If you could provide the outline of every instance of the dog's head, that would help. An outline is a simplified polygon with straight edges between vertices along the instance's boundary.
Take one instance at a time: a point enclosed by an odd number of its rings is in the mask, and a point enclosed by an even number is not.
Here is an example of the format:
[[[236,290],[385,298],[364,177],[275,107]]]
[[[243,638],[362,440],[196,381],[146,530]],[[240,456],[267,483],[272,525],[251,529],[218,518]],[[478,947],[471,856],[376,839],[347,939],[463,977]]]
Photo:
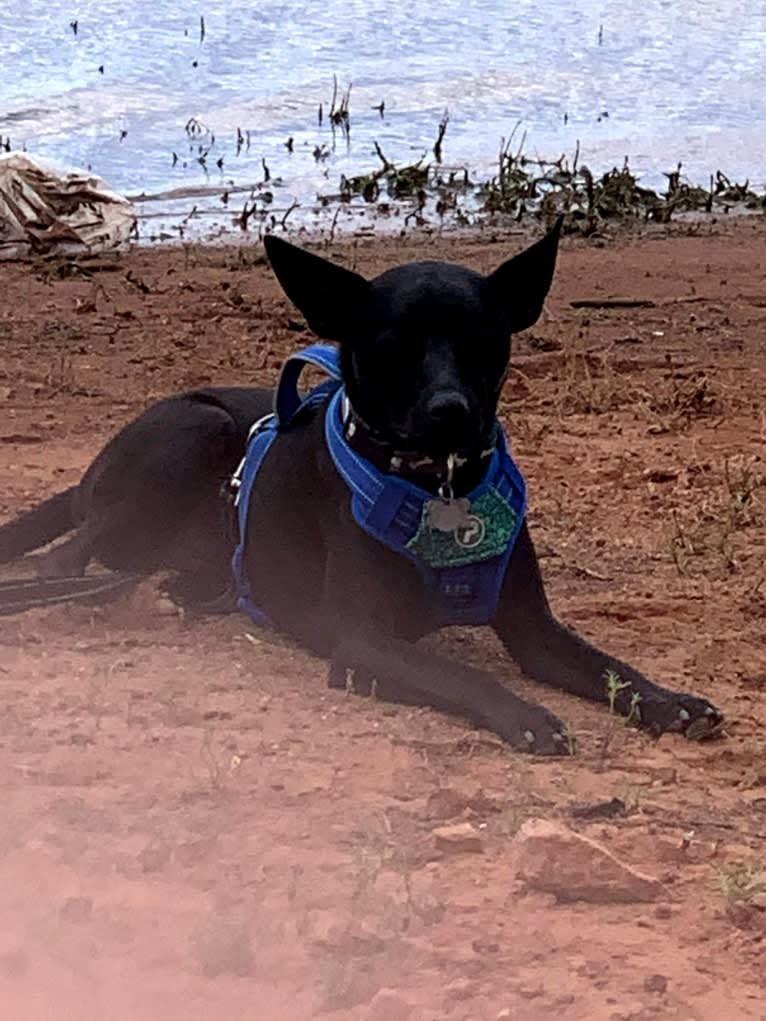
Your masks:
[[[265,238],[266,251],[281,286],[318,336],[340,343],[342,373],[347,394],[355,412],[379,438],[399,448],[433,456],[474,452],[491,438],[499,394],[507,371],[511,335],[532,326],[539,317],[553,278],[560,230],[559,221],[547,235],[485,276],[459,265],[433,261],[414,262],[389,270],[369,281],[362,276],[271,235]]]

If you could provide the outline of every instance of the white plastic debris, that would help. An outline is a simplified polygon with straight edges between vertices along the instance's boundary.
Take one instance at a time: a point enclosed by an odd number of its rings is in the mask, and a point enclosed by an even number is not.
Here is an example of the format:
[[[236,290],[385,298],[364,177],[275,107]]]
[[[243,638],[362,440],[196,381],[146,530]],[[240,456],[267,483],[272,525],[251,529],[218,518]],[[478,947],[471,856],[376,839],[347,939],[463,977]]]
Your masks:
[[[99,178],[85,171],[62,168],[34,159],[25,153],[14,152],[0,157],[0,260],[21,259],[36,255],[69,254],[93,252],[118,245],[129,237],[136,223],[135,211],[127,199],[112,190]]]

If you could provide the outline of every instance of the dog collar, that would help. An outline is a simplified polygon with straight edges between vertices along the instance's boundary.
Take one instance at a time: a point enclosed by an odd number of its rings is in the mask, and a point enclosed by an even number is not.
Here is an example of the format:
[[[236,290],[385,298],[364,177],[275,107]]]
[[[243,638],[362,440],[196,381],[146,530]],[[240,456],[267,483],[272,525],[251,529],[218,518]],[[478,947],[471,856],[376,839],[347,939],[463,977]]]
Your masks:
[[[489,463],[496,445],[497,425],[493,426],[492,434],[489,444],[475,453],[455,453],[436,456],[399,448],[375,431],[353,408],[344,390],[341,402],[341,414],[345,439],[353,449],[382,472],[400,476],[427,476],[440,481],[448,480],[454,471],[474,464],[481,474]]]

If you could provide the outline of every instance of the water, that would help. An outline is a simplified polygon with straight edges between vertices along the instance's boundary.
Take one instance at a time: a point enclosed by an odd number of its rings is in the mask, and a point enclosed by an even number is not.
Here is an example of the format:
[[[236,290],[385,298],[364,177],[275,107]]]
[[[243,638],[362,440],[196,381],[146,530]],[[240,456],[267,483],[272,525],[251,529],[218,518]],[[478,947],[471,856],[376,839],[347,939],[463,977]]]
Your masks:
[[[276,208],[315,202],[317,191],[334,192],[339,176],[376,167],[373,143],[376,139],[389,159],[413,161],[431,147],[444,109],[451,115],[443,150],[447,161],[489,173],[501,141],[520,122],[529,155],[572,154],[579,139],[584,159],[595,169],[606,169],[626,156],[653,186],[681,159],[690,178],[703,183],[715,168],[762,186],[766,180],[766,5],[760,0],[587,0],[566,6],[553,0],[412,0],[404,6],[389,0],[217,0],[186,8],[173,0],[71,0],[3,0],[0,16],[0,134],[35,154],[94,169],[113,187],[128,194],[165,192],[177,188],[208,189],[219,198],[224,189],[263,181],[267,161]],[[320,101],[327,113],[335,74],[343,87],[352,82],[350,147],[316,118]],[[209,132],[191,140],[183,128],[194,116]],[[318,162],[313,153],[323,145],[331,154]],[[372,108],[385,100],[385,117]]]

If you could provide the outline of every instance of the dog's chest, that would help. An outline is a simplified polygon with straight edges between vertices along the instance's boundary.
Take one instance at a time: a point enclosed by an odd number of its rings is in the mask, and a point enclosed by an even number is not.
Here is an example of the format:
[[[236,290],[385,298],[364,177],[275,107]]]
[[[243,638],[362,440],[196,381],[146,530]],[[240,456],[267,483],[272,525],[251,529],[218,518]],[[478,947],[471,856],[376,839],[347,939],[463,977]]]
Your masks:
[[[233,564],[242,608],[258,621],[264,617],[252,597],[253,587],[245,569],[245,544],[258,542],[258,535],[247,535],[249,502],[258,482],[260,469],[267,454],[300,409],[312,404],[321,404],[324,415],[324,441],[335,469],[344,483],[354,524],[376,542],[414,566],[421,579],[429,614],[435,626],[458,624],[487,624],[493,620],[508,564],[526,512],[526,491],[523,478],[509,455],[501,429],[484,480],[468,495],[458,499],[436,497],[401,477],[382,472],[352,449],[345,437],[342,412],[343,392],[338,378],[336,350],[317,345],[296,357],[325,369],[337,382],[312,390],[302,401],[296,397],[297,374],[289,362],[277,390],[276,415],[260,424],[250,439],[247,454],[238,472],[240,540]],[[282,554],[289,557],[289,547]]]

